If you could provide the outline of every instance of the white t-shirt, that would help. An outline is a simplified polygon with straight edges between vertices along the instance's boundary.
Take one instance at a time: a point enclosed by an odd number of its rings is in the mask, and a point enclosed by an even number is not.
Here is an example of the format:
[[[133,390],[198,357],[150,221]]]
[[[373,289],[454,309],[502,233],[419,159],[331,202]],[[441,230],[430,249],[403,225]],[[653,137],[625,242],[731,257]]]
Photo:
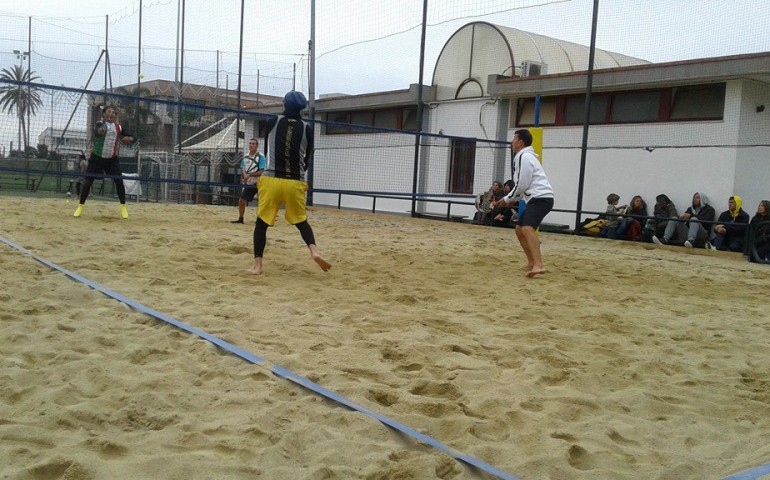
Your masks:
[[[247,155],[242,159],[241,164],[241,168],[244,174],[249,174],[254,173],[259,170],[264,170],[266,163],[265,157],[260,152],[256,156],[252,157]],[[246,184],[249,185],[256,185],[258,177],[248,177]]]

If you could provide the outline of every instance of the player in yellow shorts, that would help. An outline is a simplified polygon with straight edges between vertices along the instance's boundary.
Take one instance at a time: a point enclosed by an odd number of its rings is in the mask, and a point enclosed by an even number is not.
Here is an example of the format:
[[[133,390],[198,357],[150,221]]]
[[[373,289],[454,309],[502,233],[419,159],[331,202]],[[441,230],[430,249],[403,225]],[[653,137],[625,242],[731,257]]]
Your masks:
[[[256,276],[263,273],[262,259],[265,247],[268,227],[274,225],[280,207],[285,205],[285,219],[297,227],[310,252],[310,257],[326,272],[333,266],[321,256],[316,245],[312,228],[307,221],[306,206],[306,193],[308,186],[305,180],[305,174],[313,153],[313,127],[301,119],[300,112],[307,106],[307,100],[301,92],[291,91],[284,96],[284,114],[267,121],[265,150],[268,161],[267,167],[257,183],[259,193],[257,219],[253,235],[254,249],[254,266],[247,272]]]
[[[258,216],[270,226],[274,225],[281,205],[285,205],[285,214],[284,216],[288,223],[295,225],[307,220],[305,197],[308,186],[306,182],[302,181],[272,177],[265,177],[265,179],[259,181],[259,189],[264,188],[262,195],[266,197],[264,201],[260,201],[258,207]]]

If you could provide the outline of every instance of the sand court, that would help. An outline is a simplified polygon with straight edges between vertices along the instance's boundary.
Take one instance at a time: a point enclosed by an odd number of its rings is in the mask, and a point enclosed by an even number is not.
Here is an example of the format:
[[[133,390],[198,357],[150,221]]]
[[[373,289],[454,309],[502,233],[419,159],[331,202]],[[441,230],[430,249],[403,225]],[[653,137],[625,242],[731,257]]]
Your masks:
[[[770,269],[734,255],[543,233],[542,247],[548,273],[531,280],[523,277],[524,257],[511,230],[316,207],[310,217],[321,253],[335,266],[325,273],[310,259],[296,229],[280,220],[269,231],[262,276],[250,276],[253,208],[247,209],[246,225],[229,224],[234,208],[210,206],[129,204],[129,220],[120,220],[117,204],[90,200],[81,219],[71,217],[74,205],[63,200],[0,196],[0,235],[43,258],[277,364],[465,453],[521,478],[720,478],[770,462],[770,357],[767,352],[770,312],[767,307]],[[489,478],[433,448],[418,443],[361,414],[339,406],[193,336],[150,318],[56,272],[0,243],[0,380],[0,477],[17,478],[372,478]]]

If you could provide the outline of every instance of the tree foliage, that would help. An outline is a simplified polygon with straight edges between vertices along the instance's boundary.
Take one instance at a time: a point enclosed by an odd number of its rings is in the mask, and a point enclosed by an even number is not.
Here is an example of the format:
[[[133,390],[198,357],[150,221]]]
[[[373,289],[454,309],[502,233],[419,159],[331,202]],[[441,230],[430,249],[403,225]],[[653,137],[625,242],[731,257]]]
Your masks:
[[[20,65],[14,65],[11,69],[7,68],[0,70],[0,79],[13,82],[15,84],[4,84],[0,88],[0,109],[4,112],[12,113],[16,115],[19,121],[20,131],[22,136],[25,149],[29,146],[27,140],[27,132],[28,130],[27,117],[36,115],[38,109],[42,107],[43,103],[38,89],[30,86],[29,83],[41,78],[34,75],[34,72],[24,68]]]

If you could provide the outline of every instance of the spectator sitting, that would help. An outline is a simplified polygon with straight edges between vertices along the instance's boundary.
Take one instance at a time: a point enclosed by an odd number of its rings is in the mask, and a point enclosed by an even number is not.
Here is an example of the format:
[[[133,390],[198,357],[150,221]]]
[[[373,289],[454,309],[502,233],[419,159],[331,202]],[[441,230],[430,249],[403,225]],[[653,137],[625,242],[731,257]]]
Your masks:
[[[600,236],[611,239],[616,239],[616,233],[622,220],[621,215],[625,213],[627,206],[624,205],[620,207],[617,206],[620,198],[618,194],[612,193],[607,196],[607,205],[605,213],[606,219],[606,223],[601,232]]]
[[[643,234],[643,241],[648,242],[652,242],[652,236],[662,237],[669,219],[678,217],[678,213],[674,203],[664,194],[659,194],[656,198],[656,203],[653,210],[654,219],[650,219],[646,222]]]
[[[616,238],[624,238],[631,241],[641,241],[642,237],[642,225],[645,224],[648,216],[648,209],[646,203],[640,195],[636,195],[632,199],[626,212],[625,216],[621,221],[616,232]]]
[[[710,231],[715,215],[715,210],[709,205],[705,194],[697,192],[693,195],[691,205],[684,213],[679,216],[680,221],[669,220],[661,240],[657,235],[652,237],[653,242],[659,245],[667,244],[674,240],[678,242],[683,242],[684,246],[692,249],[694,245],[705,246],[709,239]]]
[[[723,212],[719,217],[714,228],[715,235],[713,247],[708,243],[706,248],[715,248],[719,250],[729,250],[735,252],[742,252],[746,230],[750,219],[748,214],[741,209],[742,201],[741,197],[734,195],[729,198],[728,205],[728,210]]]
[[[488,224],[490,219],[490,214],[492,211],[492,201],[498,201],[503,195],[502,186],[499,181],[494,181],[489,190],[479,195],[476,199],[475,204],[477,212],[474,215],[474,224],[484,225]]]
[[[490,214],[490,218],[489,225],[500,227],[511,227],[513,226],[511,222],[517,218],[517,216],[513,208],[505,202],[495,201],[493,210]],[[513,181],[508,179],[503,186],[503,194],[501,198],[509,193],[513,188]]]
[[[750,225],[753,242],[753,251],[748,252],[750,261],[760,260],[761,261],[770,262],[770,222],[770,205],[770,200],[762,200],[759,204],[755,215],[751,220]],[[756,258],[753,256],[756,251]]]

